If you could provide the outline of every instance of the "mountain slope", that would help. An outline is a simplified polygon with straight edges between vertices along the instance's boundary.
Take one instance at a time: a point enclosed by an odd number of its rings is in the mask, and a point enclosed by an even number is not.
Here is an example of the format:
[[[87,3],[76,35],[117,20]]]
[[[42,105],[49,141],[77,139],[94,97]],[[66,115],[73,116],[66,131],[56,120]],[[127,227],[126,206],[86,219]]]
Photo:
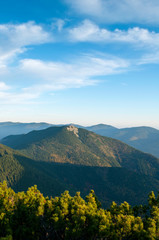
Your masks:
[[[140,150],[151,154],[157,157],[159,157],[159,130],[149,127],[136,127],[119,129],[114,127],[102,124],[93,126],[89,127],[86,127],[86,129],[94,132],[103,136],[111,137],[122,141],[133,147],[134,147]]]
[[[140,150],[151,154],[157,157],[159,157],[159,130],[149,127],[139,127],[125,128],[119,129],[109,125],[102,124],[98,124],[93,126],[85,127],[77,125],[74,125],[79,128],[83,128],[87,130],[92,131],[100,135],[114,138],[122,141],[133,147],[134,147]],[[51,126],[56,126],[52,124],[44,123],[23,123],[5,122],[1,122],[0,125],[0,139],[1,139],[9,135],[24,134],[25,134],[33,130],[40,130],[45,129]],[[60,125],[56,125],[57,126],[62,126]]]
[[[13,150],[8,147],[4,146],[5,145],[0,144],[0,181],[4,181],[5,180],[7,181],[9,185],[11,185],[18,181],[22,175],[22,174],[24,170],[23,166],[20,164],[16,157],[16,153],[18,155],[17,151]],[[21,157],[21,154],[19,154],[19,157]]]
[[[73,196],[77,191],[81,191],[81,195],[84,196],[88,194],[91,189],[94,189],[97,196],[104,206],[108,206],[113,201],[120,203],[124,201],[127,201],[133,205],[139,203],[145,203],[148,193],[152,190],[156,192],[158,191],[159,181],[151,177],[145,175],[141,175],[123,168],[113,168],[81,166],[80,165],[66,164],[47,162],[42,162],[34,161],[24,156],[19,152],[0,144],[0,181],[6,180],[9,186],[10,186],[16,191],[22,191],[27,190],[27,188],[35,184],[37,185],[39,190],[45,194],[43,195],[55,196],[59,195],[66,190],[69,190]]]
[[[40,190],[49,195],[59,194],[67,188],[67,186],[61,182],[56,180],[56,178],[53,179],[46,174],[43,170],[38,167],[33,160],[29,159],[19,152],[12,149],[1,144],[0,145],[0,181],[7,181],[8,185],[13,187],[15,191],[20,191],[27,190],[28,187],[34,185],[34,184],[38,184]]]
[[[52,162],[67,163],[90,166],[113,167],[123,167],[140,173],[149,175],[157,177],[159,176],[159,160],[151,155],[141,152],[117,140],[110,138],[100,136],[94,133],[81,128],[77,128],[73,126],[65,126],[63,127],[51,127],[47,129],[38,131],[33,131],[27,134],[20,135],[14,136],[9,136],[3,139],[2,143],[15,149],[17,149],[27,156],[35,160],[39,161]]]
[[[152,190],[157,193],[159,186],[159,182],[157,179],[144,175],[138,174],[132,171],[122,168],[116,168],[98,167],[82,166],[78,165],[57,163],[39,162],[35,162],[39,169],[43,171],[49,177],[56,180],[58,182],[65,184],[66,189],[70,191],[71,195],[75,195],[75,192],[80,191],[83,197],[88,194],[91,189],[95,189],[94,190],[98,198],[102,203],[103,206],[107,206],[113,201],[120,203],[127,200],[130,204],[134,205],[138,203],[144,203],[148,195]]]

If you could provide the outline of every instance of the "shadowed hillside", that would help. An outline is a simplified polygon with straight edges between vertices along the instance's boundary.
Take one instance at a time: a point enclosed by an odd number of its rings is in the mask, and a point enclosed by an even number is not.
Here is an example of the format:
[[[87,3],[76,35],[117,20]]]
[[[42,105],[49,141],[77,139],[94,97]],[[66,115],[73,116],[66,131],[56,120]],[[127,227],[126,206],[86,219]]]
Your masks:
[[[16,191],[25,191],[29,187],[36,184],[41,191],[43,191],[44,195],[55,196],[60,195],[62,191],[69,190],[73,196],[77,191],[81,191],[81,195],[84,196],[92,189],[94,189],[103,206],[108,206],[113,201],[120,203],[124,201],[129,201],[133,205],[139,202],[144,203],[148,194],[151,190],[158,191],[159,181],[151,177],[144,175],[140,175],[138,174],[123,168],[114,168],[82,166],[70,164],[43,162],[34,161],[24,156],[20,153],[0,144],[0,181],[6,180],[9,186],[10,186]]]

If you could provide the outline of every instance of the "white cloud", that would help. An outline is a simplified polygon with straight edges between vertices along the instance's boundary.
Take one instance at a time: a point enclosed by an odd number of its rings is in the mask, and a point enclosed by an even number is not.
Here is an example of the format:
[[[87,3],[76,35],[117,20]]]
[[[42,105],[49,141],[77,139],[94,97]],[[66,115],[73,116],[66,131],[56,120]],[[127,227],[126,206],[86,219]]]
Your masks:
[[[23,47],[25,46],[37,44],[41,44],[47,42],[51,40],[51,38],[50,34],[43,29],[42,26],[38,25],[34,22],[26,22],[28,23],[16,24],[1,24],[0,26],[0,30],[1,44],[10,43],[11,45],[11,46]]]
[[[30,91],[27,89],[22,89],[19,91],[18,91],[15,89],[11,88],[11,86],[6,88],[1,88],[1,85],[0,87],[0,105],[6,104],[10,105],[17,104],[19,105],[24,104],[28,104],[33,103],[31,102],[36,99],[41,95],[36,91]]]
[[[130,23],[130,22],[143,24],[148,23],[154,24],[154,23],[158,25],[159,17],[159,1],[157,0],[120,0],[121,1],[113,0],[65,0],[72,8],[73,9],[78,13],[97,18],[102,21],[104,21],[107,23]]]
[[[139,61],[138,60],[138,65],[149,64],[159,64],[159,51],[156,52],[152,54],[147,54],[143,55]]]
[[[132,58],[131,63],[131,65],[138,66],[136,65],[149,64],[158,64],[159,62],[159,32],[151,31],[145,28],[135,27],[124,30],[116,29],[111,31],[105,28],[101,28],[96,24],[92,21],[91,21],[87,19],[83,21],[79,24],[79,25],[72,28],[67,29],[68,36],[68,40],[72,42],[92,42],[100,44],[107,44],[109,43],[117,45],[118,44],[123,44],[124,48],[126,47],[125,44],[128,44],[134,47],[135,47],[135,51],[138,50],[138,57],[133,60]],[[133,51],[132,54],[133,56]]]
[[[75,10],[79,12],[79,11],[84,14],[95,15],[95,16],[100,14],[102,11],[102,2],[98,0],[75,0],[77,1],[70,0],[66,0],[67,3],[71,4],[71,5]]]
[[[126,60],[114,58],[103,58],[91,56],[83,56],[77,60],[77,59],[70,63],[54,62],[45,62],[40,60],[32,59],[25,59],[21,61],[20,69],[27,75],[34,76],[34,79],[37,79],[37,81],[42,83],[45,82],[43,90],[47,88],[53,90],[66,88],[79,87],[95,84],[96,82],[95,78],[102,76],[105,76],[110,74],[114,74],[124,69],[128,68],[129,64]]]
[[[59,62],[47,62],[36,59],[27,59],[21,60],[20,65],[16,67],[16,77],[19,75],[24,82],[22,83],[23,87],[19,87],[13,86],[9,88],[5,83],[1,82],[0,85],[0,104],[21,104],[30,102],[30,101],[39,99],[42,94],[51,93],[58,90],[70,88],[77,88],[96,84],[101,76],[105,76],[122,72],[129,68],[129,62],[125,60],[119,58],[95,56],[86,55],[73,60],[69,63]],[[15,70],[13,67],[12,71],[14,72]],[[31,81],[26,81],[27,78]]]
[[[76,27],[73,28],[68,30],[69,38],[70,41],[92,42],[102,42],[107,43],[109,42],[114,43],[112,42],[129,43],[138,44],[142,46],[155,47],[159,47],[159,33],[154,32],[150,32],[149,30],[142,28],[137,27],[131,28],[127,30],[123,30],[115,29],[114,31],[110,31],[104,28],[98,28],[100,27],[92,22],[92,21],[88,20],[84,20],[81,24]]]
[[[28,23],[14,24],[0,24],[0,104],[21,104],[29,101],[38,97],[40,93],[38,92],[29,91],[18,86],[18,81],[16,87],[16,80],[19,73],[19,69],[17,63],[14,58],[18,55],[24,52],[29,46],[47,43],[53,40],[51,34],[43,29],[43,27],[33,22],[26,22]],[[6,78],[10,82],[10,86],[5,83]],[[9,67],[8,65],[13,62],[15,66]],[[22,73],[21,77],[23,78],[25,77]]]
[[[46,32],[42,27],[42,26],[38,25],[33,22],[26,22],[28,23],[16,24],[0,24],[0,67],[4,66],[18,54],[24,52],[28,46],[46,43],[52,41],[52,37],[50,33]]]
[[[0,91],[5,91],[11,88],[3,82],[0,82]]]

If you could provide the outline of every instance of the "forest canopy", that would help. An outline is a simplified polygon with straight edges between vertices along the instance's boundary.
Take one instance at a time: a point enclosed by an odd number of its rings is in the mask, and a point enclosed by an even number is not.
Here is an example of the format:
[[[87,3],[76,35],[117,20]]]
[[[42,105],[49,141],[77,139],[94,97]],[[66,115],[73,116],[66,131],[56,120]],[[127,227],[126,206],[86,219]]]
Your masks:
[[[53,198],[46,197],[38,190],[36,185],[31,187],[25,192],[20,192],[16,193],[10,188],[8,188],[5,181],[0,184],[0,240],[43,240],[47,239],[51,240],[56,239],[70,239],[74,240],[95,239],[106,239],[110,240],[121,239],[159,239],[159,196],[156,197],[152,191],[148,197],[148,203],[144,206],[141,205],[132,207],[126,202],[118,205],[113,201],[108,209],[103,209],[93,190],[83,199],[78,191],[72,198],[67,190],[58,197]]]

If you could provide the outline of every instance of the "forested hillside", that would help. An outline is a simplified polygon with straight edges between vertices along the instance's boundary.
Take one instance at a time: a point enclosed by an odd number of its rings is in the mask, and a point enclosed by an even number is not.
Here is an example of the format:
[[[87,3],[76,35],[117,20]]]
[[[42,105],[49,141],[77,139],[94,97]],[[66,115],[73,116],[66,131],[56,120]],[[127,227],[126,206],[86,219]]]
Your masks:
[[[12,149],[3,145],[0,145],[0,181],[6,180],[9,186],[11,186],[16,192],[26,190],[30,186],[36,184],[38,187],[45,195],[55,196],[68,189],[73,196],[77,191],[81,191],[81,195],[83,196],[87,195],[90,190],[94,189],[103,206],[108,206],[114,199],[118,204],[125,200],[129,202],[133,205],[137,204],[139,202],[144,203],[145,200],[148,193],[152,190],[156,192],[158,191],[159,181],[153,177],[148,176],[135,173],[135,172],[119,167],[118,168],[96,167],[77,165],[60,163],[35,161]]]
[[[99,135],[114,138],[120,140],[137,149],[144,152],[149,153],[157,157],[159,157],[159,130],[151,127],[142,127],[118,128],[114,127],[110,125],[102,124],[91,126],[86,127],[78,125],[73,125],[79,128],[83,128],[87,130],[92,131]],[[63,126],[61,125],[57,125],[46,123],[23,123],[5,122],[1,122],[0,125],[0,139],[1,139],[9,135],[25,134],[33,130],[40,130],[45,129],[52,126]]]
[[[0,181],[2,181],[6,180],[9,186],[12,186],[15,191],[20,191],[25,190],[30,186],[35,184],[39,184],[38,185],[41,191],[43,191],[45,195],[50,195],[48,196],[59,194],[67,188],[67,186],[61,181],[62,182],[55,180],[57,179],[53,176],[51,177],[41,168],[32,160],[26,157],[22,154],[19,152],[0,144]]]
[[[103,136],[114,138],[122,141],[127,144],[140,150],[144,152],[149,153],[157,157],[159,157],[159,130],[151,127],[140,127],[122,128],[120,129],[115,127],[103,124],[98,124],[100,125],[89,126],[91,127],[86,127],[87,130],[92,131]]]
[[[28,157],[35,160],[40,161],[66,163],[74,164],[91,166],[110,167],[123,167],[133,171],[157,177],[159,176],[159,160],[151,155],[143,153],[117,140],[111,138],[103,137],[94,133],[81,128],[77,128],[73,126],[65,126],[63,127],[51,127],[44,130],[37,131],[33,131],[27,134],[13,136],[9,136],[3,139],[2,143],[15,149],[19,150]]]

